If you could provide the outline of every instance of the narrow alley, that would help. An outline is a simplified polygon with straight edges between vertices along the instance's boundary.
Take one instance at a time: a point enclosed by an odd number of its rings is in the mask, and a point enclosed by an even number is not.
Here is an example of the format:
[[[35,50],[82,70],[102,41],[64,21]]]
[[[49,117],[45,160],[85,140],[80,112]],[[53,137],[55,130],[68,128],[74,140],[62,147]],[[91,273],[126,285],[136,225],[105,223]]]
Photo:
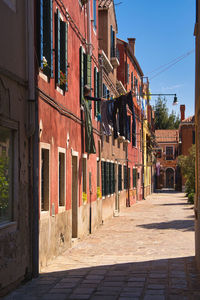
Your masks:
[[[144,300],[200,299],[200,275],[195,268],[194,259],[194,228],[193,205],[189,205],[183,193],[166,193],[151,194],[147,200],[140,201],[133,206],[122,210],[119,215],[106,222],[96,231],[83,240],[77,242],[61,256],[57,257],[52,264],[42,270],[39,278],[33,280],[20,287],[16,291],[4,298],[5,300],[20,299],[34,300],[38,299],[49,300],[80,299],[105,300],[146,299]]]

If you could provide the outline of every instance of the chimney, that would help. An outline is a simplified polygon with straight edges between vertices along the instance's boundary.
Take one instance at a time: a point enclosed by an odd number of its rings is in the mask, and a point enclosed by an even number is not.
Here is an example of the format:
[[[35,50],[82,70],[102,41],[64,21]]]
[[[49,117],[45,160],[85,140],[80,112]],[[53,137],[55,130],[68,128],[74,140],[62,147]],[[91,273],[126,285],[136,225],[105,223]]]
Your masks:
[[[185,105],[180,105],[181,119],[181,123],[185,118]]]
[[[134,56],[135,56],[135,43],[136,39],[134,38],[128,38],[128,40],[129,44]]]

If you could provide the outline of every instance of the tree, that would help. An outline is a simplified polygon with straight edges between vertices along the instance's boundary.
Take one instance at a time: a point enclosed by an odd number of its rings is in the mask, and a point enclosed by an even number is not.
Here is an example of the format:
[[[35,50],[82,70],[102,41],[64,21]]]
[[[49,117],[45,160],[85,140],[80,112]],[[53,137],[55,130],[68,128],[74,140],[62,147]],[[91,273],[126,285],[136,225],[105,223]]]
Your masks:
[[[176,115],[174,111],[173,110],[169,116],[168,109],[166,104],[166,100],[165,98],[163,99],[160,97],[156,100],[154,108],[155,114],[155,121],[154,119],[155,125],[155,129],[176,129],[179,127],[180,121],[179,117],[177,116]]]
[[[191,145],[193,146],[189,149],[189,155],[187,156],[182,155],[178,157],[178,164],[181,168],[182,175],[183,175],[186,180],[186,193],[188,197],[188,200],[190,203],[194,203],[195,184],[195,166],[196,152],[195,145]]]

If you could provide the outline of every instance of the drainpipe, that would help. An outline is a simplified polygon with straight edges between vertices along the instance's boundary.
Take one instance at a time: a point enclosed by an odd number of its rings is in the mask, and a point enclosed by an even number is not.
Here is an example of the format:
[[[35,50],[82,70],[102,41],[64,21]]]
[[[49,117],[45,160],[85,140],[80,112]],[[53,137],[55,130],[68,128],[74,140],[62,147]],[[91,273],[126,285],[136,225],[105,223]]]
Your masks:
[[[39,203],[38,194],[38,168],[39,164],[38,155],[38,132],[39,131],[35,130],[37,125],[38,128],[37,111],[36,107],[37,105],[36,101],[35,88],[35,76],[34,53],[34,44],[35,40],[34,23],[35,1],[26,1],[26,5],[27,43],[26,47],[27,51],[27,60],[26,58],[27,66],[28,90],[27,117],[27,126],[26,126],[29,143],[29,192],[30,200],[29,205],[30,227],[30,256],[32,267],[32,276],[37,277],[39,272],[39,253],[38,249],[39,239],[39,226],[38,224],[39,220],[38,207]]]

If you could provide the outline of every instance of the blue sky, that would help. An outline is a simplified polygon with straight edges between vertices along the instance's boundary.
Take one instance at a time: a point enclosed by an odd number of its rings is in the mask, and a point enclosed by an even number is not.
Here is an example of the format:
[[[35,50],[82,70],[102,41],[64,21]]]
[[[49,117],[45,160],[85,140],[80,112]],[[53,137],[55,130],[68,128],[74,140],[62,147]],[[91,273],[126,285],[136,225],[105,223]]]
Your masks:
[[[149,76],[150,82],[150,89],[152,93],[176,93],[179,101],[179,105],[175,106],[172,105],[173,97],[166,97],[169,110],[170,113],[172,109],[178,114],[180,110],[180,104],[186,105],[186,117],[194,114],[194,95],[195,73],[195,52],[192,53],[176,64],[164,72],[153,78],[161,69],[154,73],[150,73],[157,68],[168,63],[177,58],[193,50],[195,46],[195,40],[193,35],[195,20],[195,0],[114,0],[114,4],[122,3],[115,6],[118,26],[118,37],[123,40],[127,41],[127,38],[136,38],[135,55],[139,62],[145,76]],[[151,103],[154,104],[156,98],[152,97]]]

